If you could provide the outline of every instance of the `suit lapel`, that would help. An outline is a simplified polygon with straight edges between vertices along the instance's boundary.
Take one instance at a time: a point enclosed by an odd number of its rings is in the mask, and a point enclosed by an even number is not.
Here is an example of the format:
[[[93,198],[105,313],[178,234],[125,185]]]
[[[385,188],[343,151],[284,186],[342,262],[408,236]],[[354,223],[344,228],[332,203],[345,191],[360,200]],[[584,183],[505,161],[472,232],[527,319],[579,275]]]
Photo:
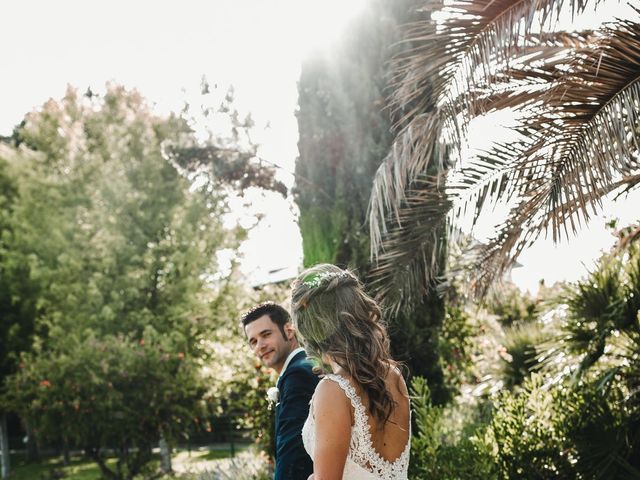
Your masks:
[[[279,390],[281,387],[281,383],[286,374],[289,369],[294,363],[303,359],[306,358],[306,354],[304,351],[300,351],[292,358],[291,359],[283,373],[279,376],[277,382],[276,381],[276,386]]]

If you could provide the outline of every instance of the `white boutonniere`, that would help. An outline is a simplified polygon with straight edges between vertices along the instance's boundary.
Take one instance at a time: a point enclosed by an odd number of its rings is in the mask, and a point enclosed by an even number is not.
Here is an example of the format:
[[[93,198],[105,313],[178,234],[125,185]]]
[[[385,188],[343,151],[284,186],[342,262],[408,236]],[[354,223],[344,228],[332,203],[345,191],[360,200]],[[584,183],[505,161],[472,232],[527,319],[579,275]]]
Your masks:
[[[267,398],[269,402],[269,408],[270,410],[275,403],[276,407],[279,403],[279,390],[278,388],[274,386],[275,387],[270,387],[267,391]]]

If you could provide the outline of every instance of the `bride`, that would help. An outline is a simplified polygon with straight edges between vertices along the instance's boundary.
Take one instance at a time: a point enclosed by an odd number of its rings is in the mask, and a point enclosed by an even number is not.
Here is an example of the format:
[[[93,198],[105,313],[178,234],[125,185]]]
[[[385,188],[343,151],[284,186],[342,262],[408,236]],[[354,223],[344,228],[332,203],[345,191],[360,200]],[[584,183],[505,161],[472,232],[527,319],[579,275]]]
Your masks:
[[[328,264],[320,264],[302,272],[294,284],[292,295],[293,319],[309,353],[330,369],[316,388],[302,433],[305,448],[313,460],[314,472],[308,480],[406,480],[409,460],[410,440],[410,405],[406,386],[398,367],[389,354],[389,340],[381,318],[380,308],[364,291],[358,279],[350,272]]]

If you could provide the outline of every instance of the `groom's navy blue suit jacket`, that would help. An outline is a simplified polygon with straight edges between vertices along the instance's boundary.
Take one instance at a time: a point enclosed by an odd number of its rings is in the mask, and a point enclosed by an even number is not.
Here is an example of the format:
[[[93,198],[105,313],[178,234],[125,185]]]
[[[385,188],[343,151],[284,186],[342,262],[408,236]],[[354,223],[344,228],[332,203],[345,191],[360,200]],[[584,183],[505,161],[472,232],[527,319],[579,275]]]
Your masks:
[[[319,379],[312,371],[312,366],[306,358],[306,353],[301,351],[293,357],[283,373],[279,378],[277,384],[279,391],[279,402],[276,408],[275,430],[276,438],[276,463],[274,480],[305,480],[313,471],[312,461],[304,449],[301,432],[309,411],[309,403]]]

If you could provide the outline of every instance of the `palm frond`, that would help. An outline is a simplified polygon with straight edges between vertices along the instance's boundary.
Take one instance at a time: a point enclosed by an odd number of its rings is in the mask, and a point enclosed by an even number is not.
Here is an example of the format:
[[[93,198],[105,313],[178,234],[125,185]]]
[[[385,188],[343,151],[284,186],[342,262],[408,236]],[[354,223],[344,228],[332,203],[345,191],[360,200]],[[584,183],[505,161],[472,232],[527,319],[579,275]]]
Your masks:
[[[441,127],[440,122],[441,116],[435,112],[431,112],[424,115],[405,130],[394,142],[389,152],[375,174],[373,183],[368,212],[371,242],[371,256],[376,259],[382,247],[383,238],[388,232],[388,223],[402,228],[401,207],[406,199],[406,189],[421,172],[425,171],[430,162],[442,163],[445,157],[442,146],[438,138]],[[419,154],[415,152],[415,144],[429,138],[429,148],[423,150]]]
[[[525,47],[535,33],[545,24],[554,25],[564,8],[563,1],[553,0],[454,0],[439,12],[446,18],[438,24],[431,18],[415,22],[407,27],[405,41],[410,47],[396,59],[392,103],[398,115],[398,126],[406,125],[414,118],[429,110],[431,105],[425,104],[424,87],[429,84],[436,106],[460,98],[464,100],[459,106],[459,111],[475,112],[473,95],[463,95],[473,90],[474,85],[492,83],[498,65],[506,63],[519,48]],[[589,2],[584,0],[570,0],[568,8],[577,13],[583,12]],[[422,9],[427,12],[435,12],[440,6],[440,1],[428,0]],[[592,1],[595,7],[601,0]]]
[[[399,222],[384,234],[377,260],[376,266],[370,273],[371,284],[384,304],[396,314],[401,310],[410,310],[413,305],[419,304],[429,288],[435,284],[438,269],[443,262],[446,244],[447,215],[452,205],[444,192],[444,181],[432,178],[423,178],[414,182],[401,207],[397,212]]]
[[[510,108],[517,110],[524,110],[532,104],[540,101],[541,96],[554,85],[557,80],[565,75],[564,67],[567,58],[571,58],[576,50],[580,48],[586,48],[592,43],[594,35],[593,31],[575,32],[569,32],[562,31],[537,34],[528,34],[523,47],[519,48],[515,55],[503,64],[496,64],[492,82],[488,84],[474,84],[469,94],[474,100],[478,114]],[[454,103],[461,104],[461,100]]]
[[[554,240],[575,234],[591,214],[599,211],[601,198],[622,186],[636,187],[640,173],[640,41],[640,24],[629,21],[620,21],[602,31],[599,48],[593,50],[583,49],[570,66],[569,73],[558,82],[538,108],[537,114],[528,121],[526,126],[532,133],[529,147],[525,150],[522,144],[514,149],[518,156],[512,161],[511,181],[521,200],[497,235],[484,250],[482,257],[484,263],[481,285],[510,266],[520,253],[544,232],[551,230]],[[504,152],[499,147],[486,155],[492,159],[504,159]]]
[[[480,112],[521,105],[537,100],[541,92],[529,88],[533,80],[538,84],[548,84],[551,76],[558,73],[540,64],[539,57],[545,52],[552,52],[562,59],[567,49],[586,44],[585,34],[560,32],[539,34],[523,32],[519,62],[503,61],[493,74],[493,86],[481,83],[468,84],[468,90],[452,89],[447,94],[440,78],[435,81],[436,87],[429,83],[430,74],[436,76],[439,64],[431,65],[431,71],[421,71],[422,78],[416,80],[410,68],[419,68],[422,46],[430,44],[436,37],[435,23],[429,20],[412,24],[406,42],[419,46],[409,50],[397,62],[396,79],[403,79],[396,86],[395,104],[403,103],[405,112],[400,123],[407,119],[405,126],[399,133],[389,153],[376,173],[370,202],[369,217],[372,257],[376,256],[389,221],[398,222],[398,206],[405,200],[405,189],[418,175],[424,175],[430,165],[436,165],[441,172],[449,165],[445,158],[453,152],[459,152],[466,133],[466,121],[459,122],[459,113],[469,106],[468,98],[475,98]],[[405,87],[416,92],[419,97],[407,96],[403,100],[401,90]],[[441,5],[435,0],[427,4],[426,10],[433,10]],[[458,96],[444,101],[437,96],[450,96],[457,90]],[[465,56],[462,48],[461,53],[451,53],[453,59],[458,55]],[[416,82],[412,88],[408,86],[412,79]],[[523,80],[518,85],[513,81],[519,78]],[[427,33],[411,34],[425,29]],[[505,88],[498,88],[499,83],[505,83]],[[530,9],[544,8],[536,4]],[[503,1],[501,5],[513,3]],[[523,2],[515,2],[521,7]]]
[[[447,190],[454,201],[454,209],[452,213],[452,224],[456,224],[460,219],[469,217],[469,209],[473,208],[472,222],[474,226],[485,204],[496,204],[500,201],[508,201],[518,193],[514,191],[515,175],[516,171],[512,162],[514,152],[525,153],[529,147],[529,142],[524,140],[494,145],[492,149],[469,160],[463,166],[449,172]]]
[[[587,373],[597,380],[595,384],[600,391],[608,388],[615,377],[624,381],[628,390],[627,402],[637,405],[640,380],[640,326],[638,293],[640,289],[640,247],[632,244],[624,252],[614,251],[600,258],[597,266],[585,279],[565,287],[553,302],[557,305],[554,323],[559,327],[556,335],[538,347],[538,359],[545,370],[556,378],[569,376],[577,381]]]
[[[455,0],[444,8],[445,18],[438,25],[430,19],[412,24],[407,31],[405,51],[396,61],[392,102],[398,133],[394,147],[377,173],[370,203],[371,255],[379,260],[389,252],[399,255],[392,243],[411,247],[414,243],[401,243],[409,224],[403,225],[403,211],[416,178],[430,175],[439,178],[454,165],[445,190],[457,207],[451,214],[451,227],[472,209],[474,222],[485,205],[509,199],[517,204],[495,238],[475,252],[480,263],[475,283],[478,292],[485,291],[489,283],[511,266],[521,252],[549,230],[555,240],[572,235],[599,209],[602,197],[622,187],[634,188],[640,165],[640,26],[631,20],[618,20],[595,32],[571,33],[563,32],[547,33],[545,28],[555,23],[566,5],[556,0]],[[484,112],[509,108],[520,114],[519,141],[499,144],[466,164],[458,162],[470,119]],[[573,0],[567,5],[574,14],[585,10],[588,4],[595,6],[601,1]],[[427,11],[435,9],[437,1],[430,0],[424,5]],[[391,257],[384,257],[389,272]]]
[[[508,108],[524,109],[533,102],[538,102],[542,91],[538,86],[548,89],[564,73],[557,66],[577,47],[585,47],[593,33],[589,31],[580,33],[558,32],[539,34],[530,34],[527,39],[527,45],[521,52],[522,56],[503,68],[495,85],[487,87],[478,87],[473,95],[482,106],[481,111],[493,111]],[[448,175],[447,191],[455,201],[454,220],[465,217],[468,209],[472,204],[475,211],[473,217],[473,225],[486,203],[495,203],[508,200],[517,194],[516,171],[513,159],[522,157],[529,152],[536,138],[536,132],[529,128],[524,128],[518,133],[521,139],[505,143],[498,143],[489,151],[458,164]],[[505,84],[500,89],[500,83]]]
[[[476,295],[482,297],[493,281],[514,265],[516,260],[523,250],[532,245],[549,227],[550,221],[549,216],[540,214],[542,210],[542,205],[528,199],[522,201],[511,210],[506,221],[501,227],[497,235],[489,242],[476,248],[473,256],[475,268],[471,276]],[[628,185],[640,185],[640,174],[626,176],[619,180],[603,187],[599,190],[591,193],[594,200],[601,199],[615,191]],[[549,213],[552,215],[564,215],[566,223],[578,211],[583,208],[578,198],[574,200],[557,207],[557,211]]]
[[[559,206],[578,200],[582,207],[579,211],[588,219],[587,206],[595,207],[599,198],[591,195],[616,180],[616,176],[636,173],[640,168],[640,132],[638,128],[640,121],[640,24],[626,20],[617,22],[602,30],[597,48],[579,49],[576,59],[570,64],[568,72],[546,96],[536,115],[530,119],[529,126],[544,134],[545,142],[520,163],[521,179],[535,171],[535,180],[526,179],[528,185],[536,184],[538,179],[544,181],[542,190],[533,193],[544,201],[547,216],[551,217],[553,238],[558,239],[566,219]],[[559,210],[560,214],[548,215]]]

